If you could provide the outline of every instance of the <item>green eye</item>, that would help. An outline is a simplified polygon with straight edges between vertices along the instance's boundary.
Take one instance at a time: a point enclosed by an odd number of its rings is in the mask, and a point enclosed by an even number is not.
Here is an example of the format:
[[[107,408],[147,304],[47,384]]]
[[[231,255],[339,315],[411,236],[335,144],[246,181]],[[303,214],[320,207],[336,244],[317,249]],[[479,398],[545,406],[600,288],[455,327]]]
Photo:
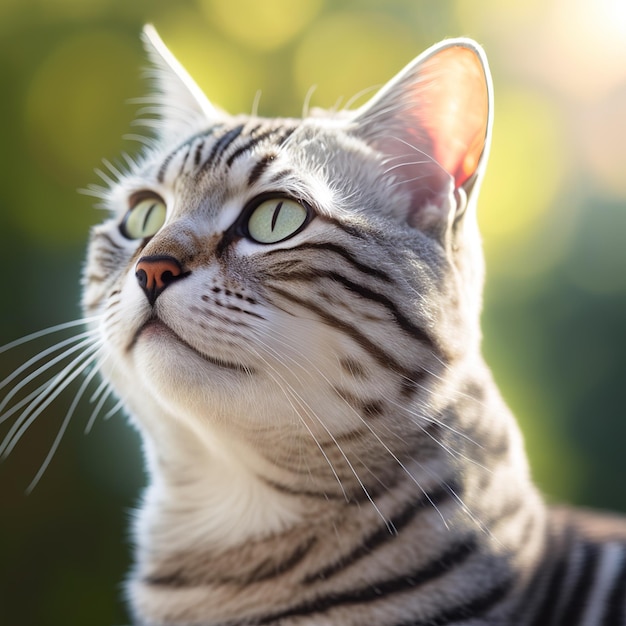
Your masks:
[[[277,243],[297,234],[308,222],[310,215],[309,209],[294,200],[283,198],[275,198],[263,201],[251,212],[247,224],[247,233],[251,239],[259,243],[268,244]]]
[[[164,224],[166,217],[166,206],[163,200],[155,196],[150,196],[139,200],[127,213],[120,227],[121,234],[130,239],[141,239],[153,236]]]

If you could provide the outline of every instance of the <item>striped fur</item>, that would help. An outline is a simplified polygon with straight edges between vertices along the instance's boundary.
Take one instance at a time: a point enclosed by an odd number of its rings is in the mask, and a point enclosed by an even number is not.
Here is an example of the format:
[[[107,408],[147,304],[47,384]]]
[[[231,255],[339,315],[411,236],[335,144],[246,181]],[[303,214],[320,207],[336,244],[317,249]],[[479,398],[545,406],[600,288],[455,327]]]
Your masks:
[[[490,142],[491,102],[488,70],[480,48],[465,40],[446,42],[422,55],[363,108],[351,113],[319,114],[302,120],[231,117],[212,107],[150,29],[147,38],[160,89],[159,142],[105,194],[112,218],[93,230],[84,282],[84,311],[100,318],[97,327],[104,344],[99,366],[143,435],[151,483],[136,522],[137,563],[127,589],[137,624],[213,626],[275,625],[410,626],[622,626],[626,625],[626,522],[571,511],[546,509],[529,476],[520,435],[481,358],[479,320],[482,262],[473,209]],[[257,244],[245,233],[255,197],[295,198],[315,214],[302,231],[275,244]],[[125,239],[119,229],[133,195],[147,189],[167,204],[167,221],[155,234],[136,240]],[[172,277],[151,307],[135,277],[139,259],[174,258],[184,274]],[[445,98],[459,100],[461,120],[451,119]]]

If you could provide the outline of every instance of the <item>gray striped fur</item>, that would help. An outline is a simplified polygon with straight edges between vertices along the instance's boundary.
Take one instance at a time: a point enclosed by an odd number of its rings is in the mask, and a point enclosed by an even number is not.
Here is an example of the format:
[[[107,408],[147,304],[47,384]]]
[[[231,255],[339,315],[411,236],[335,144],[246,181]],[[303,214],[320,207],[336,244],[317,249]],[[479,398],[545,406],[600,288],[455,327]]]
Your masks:
[[[626,626],[626,523],[622,520],[547,508],[530,480],[520,434],[481,357],[479,319],[483,267],[473,207],[490,145],[491,111],[486,110],[478,161],[465,174],[443,171],[432,152],[456,138],[431,138],[426,121],[403,122],[447,68],[444,63],[429,75],[429,65],[458,52],[484,90],[481,96],[491,108],[491,85],[483,53],[473,42],[455,39],[425,53],[359,111],[317,115],[301,120],[230,116],[213,108],[149,28],[146,44],[157,69],[161,115],[158,144],[105,195],[112,219],[93,230],[85,276],[84,307],[87,314],[100,316],[96,326],[104,344],[100,367],[144,437],[151,483],[136,521],[137,562],[127,588],[137,625],[152,626],[340,625],[345,626]],[[292,198],[313,209],[315,217],[295,236],[265,247],[246,238],[246,206],[266,194]],[[126,240],[118,230],[134,193],[144,190],[160,195],[167,206],[167,221],[153,237]],[[186,276],[170,283],[151,307],[134,278],[140,259],[174,257]]]

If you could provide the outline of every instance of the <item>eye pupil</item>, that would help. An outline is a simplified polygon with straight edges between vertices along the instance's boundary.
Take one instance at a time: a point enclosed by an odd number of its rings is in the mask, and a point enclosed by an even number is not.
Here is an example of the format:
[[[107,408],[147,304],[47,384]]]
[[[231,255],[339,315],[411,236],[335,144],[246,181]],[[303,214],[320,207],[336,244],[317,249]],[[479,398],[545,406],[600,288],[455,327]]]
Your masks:
[[[271,227],[271,231],[274,232],[277,220],[280,212],[283,205],[283,201],[280,201],[277,205],[272,216]]]
[[[131,240],[140,239],[154,236],[161,228],[165,222],[167,214],[167,209],[164,201],[153,193],[148,194],[144,191],[133,201],[131,197],[131,206],[119,227],[122,235]]]
[[[243,211],[246,218],[244,225],[244,234],[255,243],[270,244],[281,242],[298,234],[309,222],[313,215],[309,206],[289,198],[269,198],[258,201],[249,210]]]
[[[150,220],[150,218],[154,210],[157,205],[155,201],[146,212],[146,214],[144,218],[142,227],[144,231],[146,230]]]

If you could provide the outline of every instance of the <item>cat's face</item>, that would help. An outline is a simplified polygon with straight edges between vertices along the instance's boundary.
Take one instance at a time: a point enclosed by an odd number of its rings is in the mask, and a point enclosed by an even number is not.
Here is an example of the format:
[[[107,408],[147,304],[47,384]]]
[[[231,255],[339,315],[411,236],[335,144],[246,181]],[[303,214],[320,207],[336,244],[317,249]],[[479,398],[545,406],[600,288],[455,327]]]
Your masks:
[[[104,341],[103,372],[143,426],[158,440],[168,420],[181,420],[196,436],[205,437],[205,425],[235,431],[254,441],[289,435],[292,439],[356,438],[366,422],[374,423],[380,415],[396,416],[384,426],[402,437],[409,429],[397,401],[433,403],[429,394],[447,360],[462,357],[476,333],[481,266],[468,235],[466,194],[474,189],[486,151],[489,130],[488,79],[478,52],[464,45],[444,47],[410,66],[369,104],[353,114],[319,115],[299,121],[228,116],[212,108],[153,36],[153,43],[161,53],[163,127],[158,145],[112,187],[107,199],[112,218],[93,230],[85,276],[84,307],[87,313],[101,315],[99,326]],[[433,114],[433,97],[418,90],[448,68],[453,93],[436,95],[441,101]],[[466,119],[450,129],[452,113],[441,114],[441,108],[456,109],[460,98]],[[167,116],[175,108],[188,107],[184,116]],[[461,125],[457,138],[446,136]],[[459,81],[469,70],[473,77]]]

